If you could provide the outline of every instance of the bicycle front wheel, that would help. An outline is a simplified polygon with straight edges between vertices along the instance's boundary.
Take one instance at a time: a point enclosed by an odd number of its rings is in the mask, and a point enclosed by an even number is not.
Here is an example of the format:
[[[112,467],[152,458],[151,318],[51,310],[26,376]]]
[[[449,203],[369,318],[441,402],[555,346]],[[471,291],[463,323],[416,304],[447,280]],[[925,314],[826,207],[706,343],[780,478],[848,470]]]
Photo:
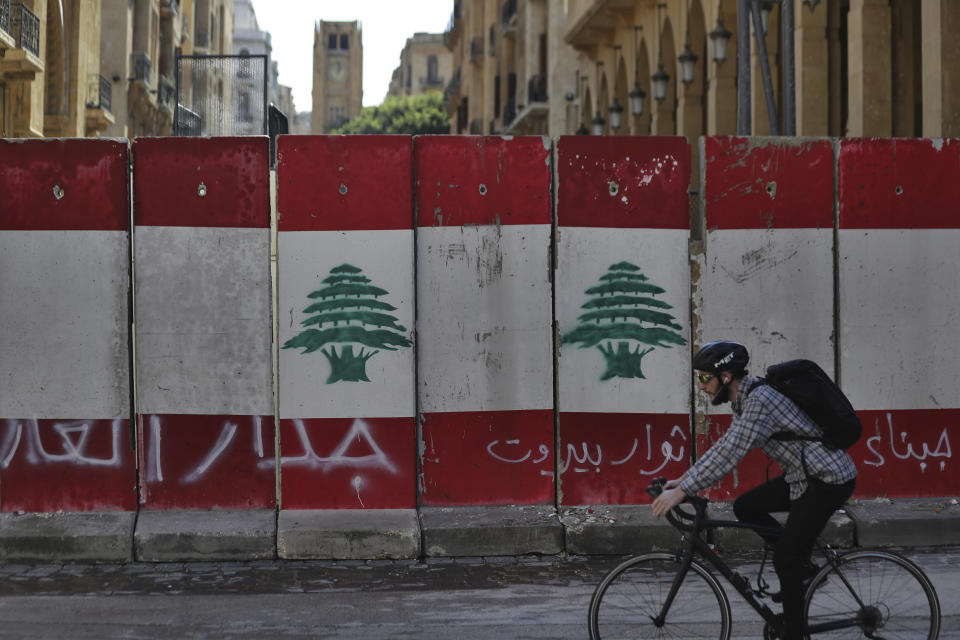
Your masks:
[[[730,637],[730,606],[728,598],[716,578],[697,561],[693,561],[662,624],[656,622],[681,564],[675,555],[666,553],[652,553],[631,558],[614,568],[601,582],[595,590],[590,606],[588,620],[591,640],[610,640],[622,638],[685,638],[701,640],[716,638],[726,640]]]
[[[815,577],[808,588],[805,599],[805,609],[808,637],[815,640],[881,637],[888,640],[903,639],[923,639],[934,640],[938,638],[940,625],[940,606],[935,590],[926,575],[912,562],[898,554],[881,551],[854,551],[840,556],[837,568],[827,564]]]

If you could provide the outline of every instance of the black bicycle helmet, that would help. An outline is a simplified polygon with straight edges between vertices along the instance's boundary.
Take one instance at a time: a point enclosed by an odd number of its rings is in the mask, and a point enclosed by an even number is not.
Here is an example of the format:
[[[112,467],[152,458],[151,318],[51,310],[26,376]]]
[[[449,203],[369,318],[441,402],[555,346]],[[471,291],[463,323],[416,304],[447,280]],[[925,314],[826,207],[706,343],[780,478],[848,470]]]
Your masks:
[[[712,373],[716,375],[723,371],[728,371],[737,374],[744,372],[749,361],[749,355],[747,350],[742,344],[727,340],[716,340],[706,344],[697,352],[693,359],[693,369]]]

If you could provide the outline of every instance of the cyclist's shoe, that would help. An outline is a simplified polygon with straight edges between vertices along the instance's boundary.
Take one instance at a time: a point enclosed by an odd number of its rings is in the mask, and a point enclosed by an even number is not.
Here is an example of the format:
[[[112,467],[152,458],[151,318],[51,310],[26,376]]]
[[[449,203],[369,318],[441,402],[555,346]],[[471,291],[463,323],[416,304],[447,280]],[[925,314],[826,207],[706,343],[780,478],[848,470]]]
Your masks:
[[[821,567],[811,562],[810,561],[801,571],[802,592],[805,592],[810,583],[820,570]],[[782,603],[783,600],[782,591],[777,591],[779,592],[770,593],[771,600],[776,603]]]

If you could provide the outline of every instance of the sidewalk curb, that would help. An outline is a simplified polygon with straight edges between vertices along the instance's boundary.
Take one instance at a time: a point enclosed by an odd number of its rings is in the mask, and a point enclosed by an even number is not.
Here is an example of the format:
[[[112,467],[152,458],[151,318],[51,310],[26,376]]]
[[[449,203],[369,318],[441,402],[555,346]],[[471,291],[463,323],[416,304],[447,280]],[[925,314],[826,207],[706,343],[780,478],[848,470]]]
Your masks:
[[[124,563],[133,561],[132,544],[135,521],[138,513],[131,511],[110,512],[64,512],[19,514],[5,513],[0,514],[0,563],[17,562],[40,562],[45,563],[86,562]]]
[[[890,499],[882,498],[855,501],[849,505],[848,509],[856,524],[859,545],[865,547],[891,547],[947,546],[960,544],[960,505],[956,498],[945,497],[941,498],[928,498]]]
[[[156,562],[206,560],[239,560],[272,559],[276,557],[276,512],[272,510],[234,510],[212,511],[190,510],[153,511],[142,510],[139,515],[134,536],[135,558],[140,561]]]
[[[553,555],[561,553],[564,547],[564,532],[553,506],[455,507],[425,507],[420,510],[424,554],[428,556],[456,556],[519,555],[534,554]]]
[[[277,521],[277,548],[279,557],[286,559],[391,559],[415,558],[419,555],[421,538],[420,526],[416,509],[380,509],[368,510],[341,509],[337,510],[281,510]]]

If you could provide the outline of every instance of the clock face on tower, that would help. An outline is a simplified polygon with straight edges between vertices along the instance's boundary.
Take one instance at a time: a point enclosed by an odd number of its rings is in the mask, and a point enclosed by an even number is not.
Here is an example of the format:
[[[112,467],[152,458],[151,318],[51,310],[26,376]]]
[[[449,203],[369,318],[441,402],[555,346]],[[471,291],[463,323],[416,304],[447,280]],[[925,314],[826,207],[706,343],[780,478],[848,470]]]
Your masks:
[[[327,68],[328,79],[332,82],[342,82],[346,80],[348,71],[347,70],[347,65],[345,61],[337,59],[332,59],[328,61]]]

